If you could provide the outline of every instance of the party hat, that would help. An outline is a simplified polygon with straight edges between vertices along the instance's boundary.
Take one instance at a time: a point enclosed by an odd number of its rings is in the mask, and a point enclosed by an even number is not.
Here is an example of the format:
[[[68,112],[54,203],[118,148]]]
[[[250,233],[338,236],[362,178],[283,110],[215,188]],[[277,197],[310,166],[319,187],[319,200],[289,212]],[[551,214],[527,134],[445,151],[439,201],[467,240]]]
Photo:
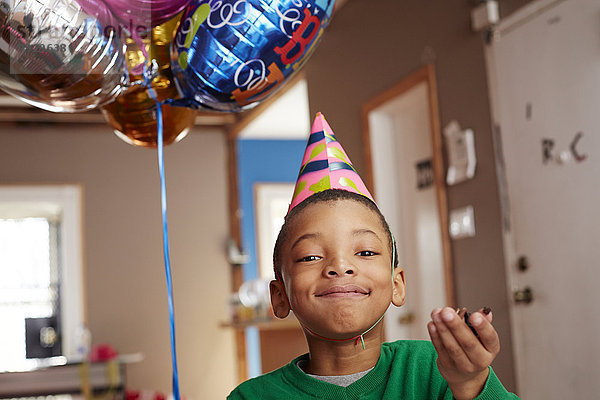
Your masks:
[[[374,201],[372,196],[353,166],[349,158],[338,141],[329,125],[321,113],[317,113],[314,121],[300,169],[291,203],[287,213],[304,200],[314,194],[329,189],[339,189],[344,190],[362,195]]]

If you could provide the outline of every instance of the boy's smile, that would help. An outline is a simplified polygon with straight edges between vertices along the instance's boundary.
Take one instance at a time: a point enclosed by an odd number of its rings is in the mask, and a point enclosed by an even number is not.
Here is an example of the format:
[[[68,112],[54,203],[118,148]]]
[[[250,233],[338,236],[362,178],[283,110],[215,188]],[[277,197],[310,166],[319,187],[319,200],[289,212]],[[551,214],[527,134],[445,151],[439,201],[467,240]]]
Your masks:
[[[383,314],[392,300],[398,305],[402,304],[404,296],[404,281],[402,268],[394,269],[394,282],[392,286],[392,262],[387,233],[374,211],[354,200],[339,200],[312,204],[295,216],[287,240],[282,249],[282,275],[291,308],[302,325],[317,334],[334,339],[345,339],[362,333],[373,325]],[[283,317],[290,311],[286,303],[278,301],[276,294],[273,298],[273,305],[276,315]]]
[[[327,299],[342,297],[349,297],[362,298],[369,295],[370,293],[368,290],[356,285],[335,285],[316,294],[315,297],[321,297]]]

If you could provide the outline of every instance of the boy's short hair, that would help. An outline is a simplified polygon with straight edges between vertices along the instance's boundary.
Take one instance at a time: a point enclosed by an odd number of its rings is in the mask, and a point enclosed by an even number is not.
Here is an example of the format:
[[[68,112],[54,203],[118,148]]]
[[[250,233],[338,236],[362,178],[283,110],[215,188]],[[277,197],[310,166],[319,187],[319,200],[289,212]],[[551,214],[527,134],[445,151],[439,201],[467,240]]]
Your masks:
[[[310,205],[324,202],[329,203],[342,200],[350,200],[357,201],[376,213],[387,235],[390,252],[394,252],[393,256],[395,269],[398,265],[398,257],[394,239],[388,224],[383,215],[375,203],[365,196],[344,190],[338,189],[328,189],[312,195],[294,207],[288,214],[285,219],[274,246],[273,259],[274,270],[276,278],[281,276],[281,256],[282,246],[288,235],[290,226],[295,216]]]

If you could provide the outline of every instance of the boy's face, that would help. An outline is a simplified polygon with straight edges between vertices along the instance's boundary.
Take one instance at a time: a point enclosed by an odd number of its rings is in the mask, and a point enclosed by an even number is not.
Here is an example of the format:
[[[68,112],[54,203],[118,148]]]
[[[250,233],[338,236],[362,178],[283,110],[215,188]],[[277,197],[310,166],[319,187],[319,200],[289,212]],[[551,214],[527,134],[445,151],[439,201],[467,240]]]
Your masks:
[[[387,234],[376,213],[357,201],[349,200],[332,201],[312,204],[295,216],[285,243],[282,247],[282,276],[292,309],[300,322],[317,334],[334,339],[341,339],[360,334],[371,327],[384,313],[391,301],[398,306],[404,303],[404,276],[401,268],[396,268],[392,280],[392,261]],[[278,283],[274,281],[271,286],[272,302],[276,316],[284,318],[289,312],[289,308]]]

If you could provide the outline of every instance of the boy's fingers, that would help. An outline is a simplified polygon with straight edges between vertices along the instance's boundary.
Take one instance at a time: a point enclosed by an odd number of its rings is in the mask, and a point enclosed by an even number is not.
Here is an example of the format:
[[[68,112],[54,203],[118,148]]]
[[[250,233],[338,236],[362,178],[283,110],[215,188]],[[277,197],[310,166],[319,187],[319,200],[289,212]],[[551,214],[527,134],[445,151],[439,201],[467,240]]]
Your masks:
[[[490,323],[493,321],[493,315],[491,310],[490,308],[483,308],[479,309],[478,312],[482,314]],[[487,314],[484,310],[488,309]]]
[[[494,357],[481,341],[481,336],[477,337],[464,321],[460,319],[460,323],[452,327],[452,331],[458,343],[461,347],[470,361],[470,365],[467,365],[468,371],[473,372],[480,370],[486,367],[490,364]],[[474,313],[469,316],[469,320],[472,326],[477,330],[477,328],[482,329],[487,332],[487,327],[483,326],[487,324],[490,328],[491,326],[481,313]]]
[[[471,372],[487,367],[499,352],[499,341],[497,333],[490,322],[492,318],[491,314],[486,314],[481,310],[470,315],[469,321],[477,332],[479,337],[475,336],[462,317],[453,309],[447,307],[433,310],[431,314],[433,322],[427,325],[435,348],[438,353],[439,361],[446,365],[455,367],[461,370]]]
[[[499,338],[497,333],[493,326],[487,318],[487,316],[478,312],[471,315],[470,321],[473,326],[478,332],[479,340],[484,347],[494,357],[499,353],[500,347]]]
[[[497,345],[497,334],[482,313],[475,313],[470,316],[470,322],[476,321],[475,325],[484,331],[484,336],[485,344],[476,337],[471,330],[460,316],[446,321],[447,326],[457,344],[465,356],[453,357],[462,370],[466,372],[476,372],[490,365],[497,353],[494,353]],[[448,347],[448,352],[452,357],[453,351]],[[496,342],[494,342],[494,335],[496,335]],[[449,345],[446,341],[447,348]],[[442,316],[445,315],[443,311]]]
[[[461,332],[464,329],[468,330],[468,328],[453,309],[447,307],[434,316],[433,320],[440,339],[450,359],[461,369],[469,369],[470,361],[461,344],[457,339],[457,332],[460,332],[459,336],[466,335],[466,332]]]
[[[451,365],[452,362],[439,336],[439,332],[438,332],[434,322],[430,321],[427,325],[428,331],[433,345],[438,355],[438,361],[445,365]]]

